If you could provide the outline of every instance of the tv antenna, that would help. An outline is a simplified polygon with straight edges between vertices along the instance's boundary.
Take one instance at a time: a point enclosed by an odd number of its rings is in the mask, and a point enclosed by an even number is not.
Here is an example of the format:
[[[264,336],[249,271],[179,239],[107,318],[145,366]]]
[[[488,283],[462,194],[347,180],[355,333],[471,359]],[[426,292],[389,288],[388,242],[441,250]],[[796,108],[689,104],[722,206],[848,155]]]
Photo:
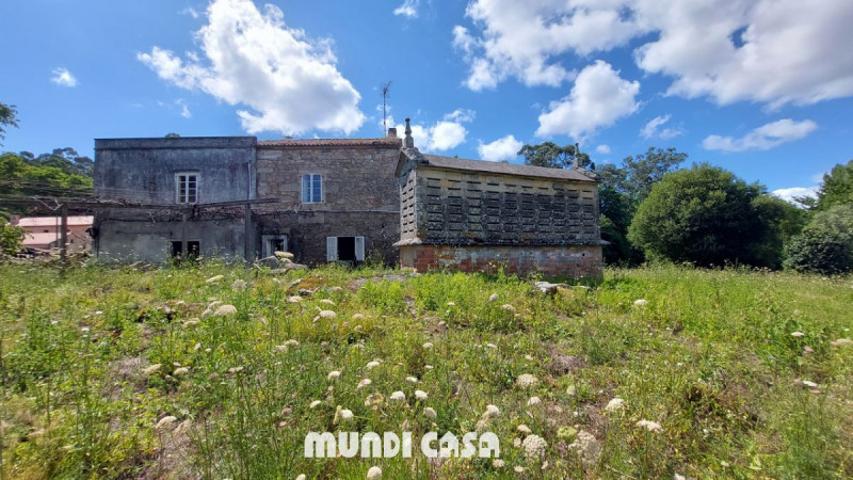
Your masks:
[[[383,133],[387,131],[387,99],[390,93],[390,89],[392,82],[388,81],[382,85],[383,108]]]

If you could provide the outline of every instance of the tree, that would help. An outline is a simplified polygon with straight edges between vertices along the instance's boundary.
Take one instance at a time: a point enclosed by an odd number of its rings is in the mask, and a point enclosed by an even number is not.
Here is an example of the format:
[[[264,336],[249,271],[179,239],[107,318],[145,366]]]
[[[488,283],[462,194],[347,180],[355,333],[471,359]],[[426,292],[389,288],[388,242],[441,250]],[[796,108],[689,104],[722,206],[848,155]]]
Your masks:
[[[630,226],[628,236],[630,241],[641,248],[648,257],[666,259],[677,262],[689,262],[702,266],[723,265],[729,263],[743,263],[759,266],[774,266],[761,246],[772,234],[774,219],[768,219],[769,209],[762,209],[755,203],[762,193],[762,188],[757,184],[748,185],[728,171],[705,164],[700,165],[667,174],[651,188],[650,193],[639,206]]]
[[[620,166],[608,164],[598,170],[599,182],[599,193],[602,233],[602,238],[610,243],[603,248],[605,260],[608,264],[637,264],[643,261],[643,252],[632,246],[627,237],[629,225],[638,205],[647,195],[652,186],[666,174],[674,169],[687,158],[687,154],[672,149],[649,148],[646,153],[625,158]]]
[[[21,250],[24,237],[24,233],[23,229],[5,222],[1,222],[0,225],[0,254],[13,255],[17,253]]]
[[[10,105],[0,102],[0,140],[5,139],[6,127],[18,127],[17,116],[17,111],[14,105]]]
[[[853,271],[853,203],[836,204],[824,211],[817,212],[809,223],[798,236],[794,237],[786,249],[785,267],[802,272],[811,272],[823,274],[844,274]]]
[[[578,165],[582,168],[595,169],[589,156],[578,149],[577,145],[570,145],[560,146],[552,142],[544,142],[544,143],[533,145],[525,144],[518,153],[525,158],[525,164],[550,168],[562,168],[567,169],[572,168],[576,158],[578,161]]]
[[[623,161],[623,166],[607,165],[599,170],[599,174],[602,184],[610,186],[619,192],[625,194],[635,206],[642,202],[649,193],[653,185],[662,179],[664,175],[674,170],[687,159],[687,154],[680,152],[673,148],[665,149],[650,147],[645,154],[640,154],[626,157]]]
[[[842,204],[853,204],[853,159],[844,164],[838,164],[828,173],[824,175],[822,185],[819,191],[815,207],[818,210],[824,211],[830,209],[832,206]]]

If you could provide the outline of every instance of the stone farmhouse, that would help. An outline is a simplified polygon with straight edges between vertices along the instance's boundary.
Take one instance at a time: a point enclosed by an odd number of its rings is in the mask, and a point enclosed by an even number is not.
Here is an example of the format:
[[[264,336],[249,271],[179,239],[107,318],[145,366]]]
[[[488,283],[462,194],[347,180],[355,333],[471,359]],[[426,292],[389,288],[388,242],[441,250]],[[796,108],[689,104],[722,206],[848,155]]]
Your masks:
[[[293,253],[297,261],[311,265],[336,261],[355,264],[371,259],[423,270],[437,269],[492,270],[501,266],[512,272],[527,273],[536,271],[555,276],[600,276],[602,264],[596,181],[592,174],[579,169],[565,170],[424,155],[414,147],[407,119],[406,138],[399,138],[393,127],[384,138],[340,139],[289,139],[259,142],[255,137],[200,137],[99,139],[95,140],[95,194],[115,206],[98,209],[93,227],[95,252],[101,260],[163,262],[172,257],[192,255],[254,260],[284,249]]]

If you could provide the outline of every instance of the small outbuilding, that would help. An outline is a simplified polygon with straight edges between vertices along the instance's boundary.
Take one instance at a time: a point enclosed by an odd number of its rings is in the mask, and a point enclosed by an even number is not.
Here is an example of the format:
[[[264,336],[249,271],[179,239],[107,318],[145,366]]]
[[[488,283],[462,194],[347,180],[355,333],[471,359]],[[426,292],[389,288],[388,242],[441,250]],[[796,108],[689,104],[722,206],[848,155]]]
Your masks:
[[[406,135],[396,173],[400,183],[400,239],[396,244],[400,249],[400,265],[422,271],[446,269],[466,271],[504,271],[522,275],[537,273],[550,277],[599,278],[603,275],[602,242],[600,235],[597,180],[594,174],[577,167],[569,170],[455,158],[423,154],[415,148],[407,122]]]

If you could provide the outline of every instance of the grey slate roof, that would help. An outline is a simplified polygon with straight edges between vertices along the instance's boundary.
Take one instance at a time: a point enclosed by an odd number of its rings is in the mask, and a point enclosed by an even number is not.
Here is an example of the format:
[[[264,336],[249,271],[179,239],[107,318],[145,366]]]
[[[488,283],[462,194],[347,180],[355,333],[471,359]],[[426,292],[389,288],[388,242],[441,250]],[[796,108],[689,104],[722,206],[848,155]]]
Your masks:
[[[473,160],[425,154],[421,156],[420,163],[439,168],[458,170],[474,171],[490,173],[568,180],[588,182],[595,182],[595,179],[581,171],[575,170],[560,169],[526,165],[513,164],[501,162],[494,162],[479,160]]]

